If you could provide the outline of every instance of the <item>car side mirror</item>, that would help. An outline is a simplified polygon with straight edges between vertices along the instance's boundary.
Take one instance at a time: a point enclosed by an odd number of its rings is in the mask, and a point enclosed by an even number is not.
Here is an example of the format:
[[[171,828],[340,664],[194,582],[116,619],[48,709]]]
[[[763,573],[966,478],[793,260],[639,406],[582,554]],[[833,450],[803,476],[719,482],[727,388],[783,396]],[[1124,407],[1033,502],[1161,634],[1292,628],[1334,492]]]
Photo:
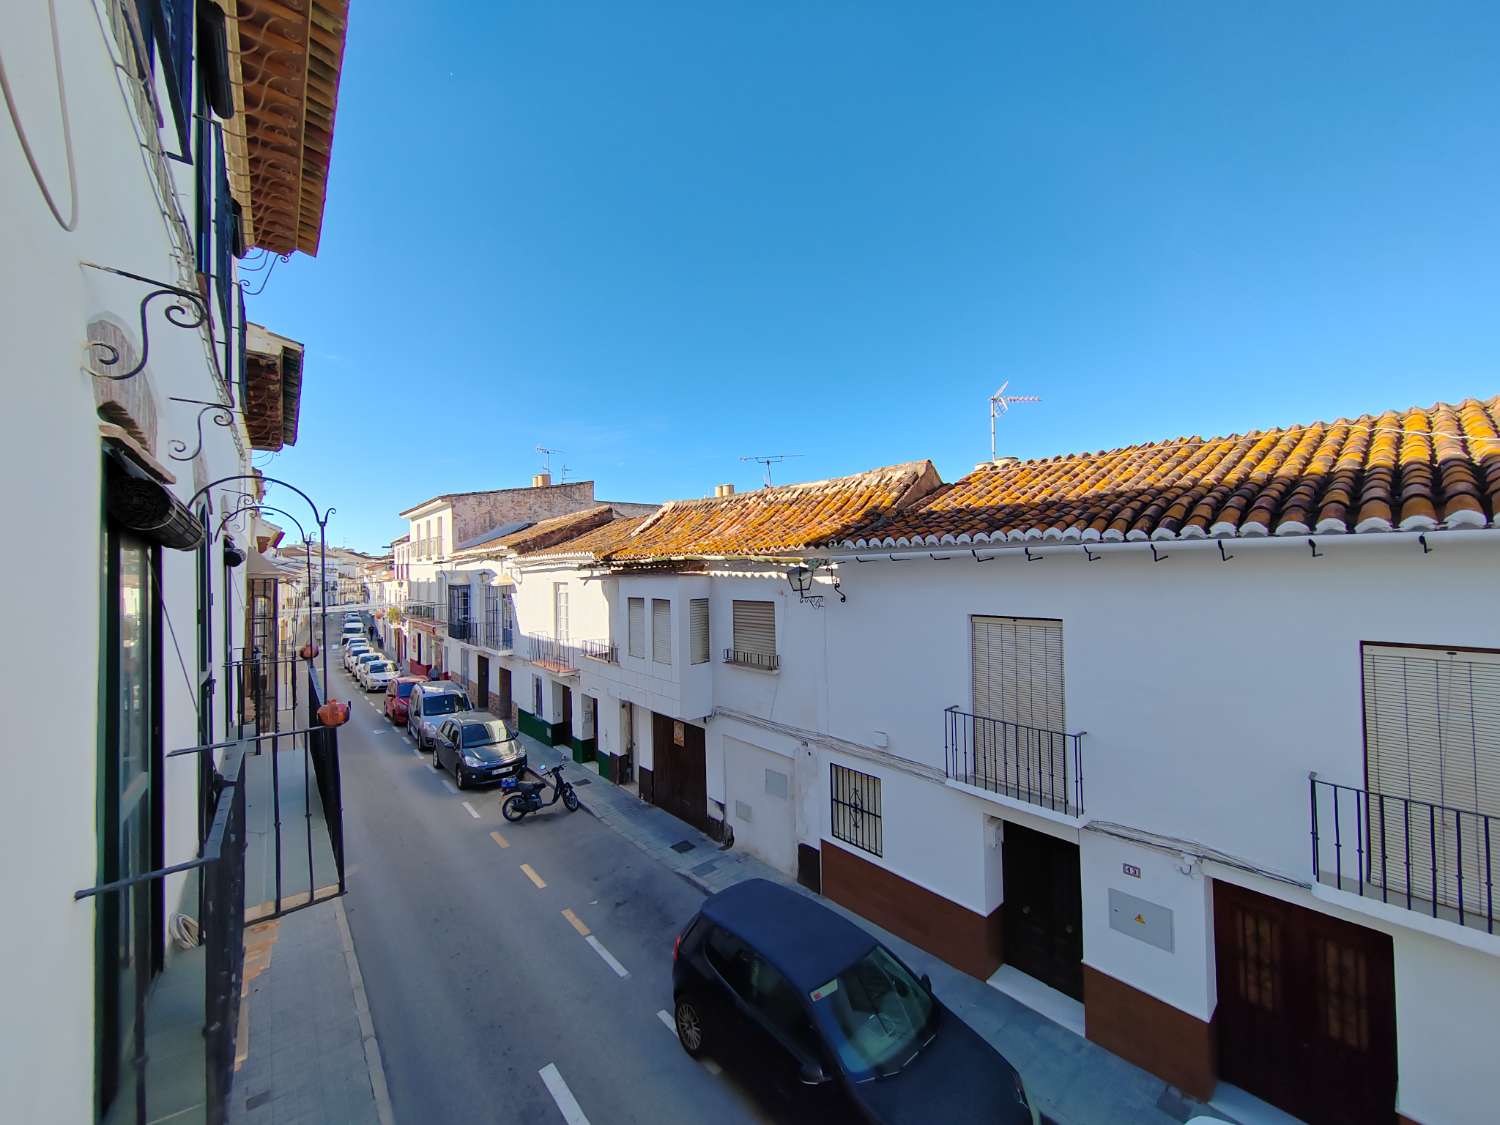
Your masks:
[[[799,1078],[802,1084],[808,1086],[818,1086],[829,1082],[829,1077],[817,1062],[808,1061],[803,1063],[800,1070]]]

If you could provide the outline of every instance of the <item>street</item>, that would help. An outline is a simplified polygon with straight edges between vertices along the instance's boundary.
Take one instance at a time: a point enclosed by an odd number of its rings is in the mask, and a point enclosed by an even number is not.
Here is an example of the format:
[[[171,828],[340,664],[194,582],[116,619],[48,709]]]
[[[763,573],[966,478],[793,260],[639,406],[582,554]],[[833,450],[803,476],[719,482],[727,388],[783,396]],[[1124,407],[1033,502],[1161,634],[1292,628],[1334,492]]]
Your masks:
[[[398,1120],[529,1122],[727,1122],[770,1120],[754,1098],[714,1064],[694,1063],[680,1048],[670,1025],[672,948],[675,936],[703,899],[701,893],[628,844],[584,810],[569,815],[560,803],[515,825],[501,817],[498,790],[459,791],[380,711],[380,694],[365,695],[341,670],[336,690],[354,700],[351,717],[339,734],[349,871],[345,903]]]

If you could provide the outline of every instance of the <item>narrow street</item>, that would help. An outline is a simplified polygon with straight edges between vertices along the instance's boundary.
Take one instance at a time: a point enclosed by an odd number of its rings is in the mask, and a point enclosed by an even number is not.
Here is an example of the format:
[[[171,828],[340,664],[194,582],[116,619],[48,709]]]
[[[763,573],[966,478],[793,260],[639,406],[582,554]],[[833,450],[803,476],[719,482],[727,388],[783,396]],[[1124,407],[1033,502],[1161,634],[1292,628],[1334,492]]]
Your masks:
[[[769,1120],[754,1098],[714,1066],[695,1063],[683,1053],[662,1014],[671,1007],[671,952],[675,936],[703,896],[583,811],[569,815],[559,803],[515,826],[503,820],[497,789],[457,793],[451,779],[382,716],[378,694],[366,696],[340,671],[336,693],[354,698],[353,714],[339,734],[349,866],[346,905],[398,1120],[526,1122],[729,1122]]]

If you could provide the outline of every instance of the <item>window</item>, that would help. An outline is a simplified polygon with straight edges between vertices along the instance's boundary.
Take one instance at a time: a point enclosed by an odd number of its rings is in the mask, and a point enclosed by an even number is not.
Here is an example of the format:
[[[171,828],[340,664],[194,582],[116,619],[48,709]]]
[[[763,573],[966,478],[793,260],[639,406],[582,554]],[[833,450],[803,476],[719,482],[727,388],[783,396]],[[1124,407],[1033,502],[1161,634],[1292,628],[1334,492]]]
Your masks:
[[[437,557],[443,557],[445,554],[443,534],[443,519],[440,515],[436,520],[436,528],[434,548]]]
[[[1456,907],[1461,877],[1467,910],[1483,900],[1489,864],[1483,817],[1500,817],[1500,653],[1365,644],[1362,649],[1367,784],[1370,792],[1368,861],[1370,881],[1405,891],[1409,879],[1412,895]]]
[[[817,1037],[797,992],[775,968],[757,954],[750,959],[749,971],[750,1005],[774,1034],[788,1044],[801,1056],[810,1060],[820,1060]]]
[[[777,665],[775,619],[775,604],[770,601],[735,600],[732,605],[733,625],[733,647],[726,657],[729,662],[774,669]]]
[[[533,715],[539,719],[543,718],[543,681],[541,676],[533,676]]]
[[[644,638],[645,631],[644,614],[644,598],[632,597],[627,601],[628,623],[628,651],[630,656],[643,659],[645,655]]]
[[[751,955],[748,949],[740,939],[719,927],[713,927],[705,942],[705,957],[725,981],[742,999],[749,1000],[751,995],[751,979],[750,975]]]
[[[1059,732],[1064,730],[1064,689],[1061,621],[1000,617],[976,616],[971,619],[971,641],[973,708],[976,715],[1020,726]]]
[[[671,665],[672,661],[671,622],[671,602],[666,599],[652,599],[652,662]]]
[[[883,854],[883,835],[881,809],[881,779],[835,764],[831,764],[831,805],[832,833],[835,838],[878,856]]]
[[[710,603],[708,598],[699,598],[690,600],[691,652],[691,664],[706,664],[710,659],[709,613]]]
[[[554,636],[560,641],[566,640],[569,634],[568,611],[568,590],[566,582],[553,582],[554,616]]]

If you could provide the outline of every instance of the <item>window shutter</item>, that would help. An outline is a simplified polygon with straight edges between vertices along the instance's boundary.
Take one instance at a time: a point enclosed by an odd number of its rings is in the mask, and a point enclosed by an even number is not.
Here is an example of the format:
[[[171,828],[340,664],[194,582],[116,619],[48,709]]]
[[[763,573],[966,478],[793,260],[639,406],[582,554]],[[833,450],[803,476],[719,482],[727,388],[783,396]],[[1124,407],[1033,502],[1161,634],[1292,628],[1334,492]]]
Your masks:
[[[568,607],[568,592],[566,584],[562,582],[555,582],[553,586],[554,590],[554,617],[555,637],[559,640],[566,640],[569,634]]]
[[[630,656],[637,658],[645,658],[644,637],[645,633],[644,614],[644,598],[633,597],[628,599],[628,651]]]
[[[709,612],[710,603],[708,598],[690,600],[691,652],[691,663],[696,664],[707,663],[710,659]]]
[[[735,600],[732,607],[733,615],[733,646],[736,651],[770,658],[776,656],[775,609],[774,603],[769,601],[749,601]]]
[[[971,620],[971,655],[973,708],[976,715],[1022,726],[1057,732],[1065,731],[1064,687],[1061,621],[977,616]]]
[[[652,599],[652,658],[655,663],[672,664],[671,621],[671,602],[665,599]]]

